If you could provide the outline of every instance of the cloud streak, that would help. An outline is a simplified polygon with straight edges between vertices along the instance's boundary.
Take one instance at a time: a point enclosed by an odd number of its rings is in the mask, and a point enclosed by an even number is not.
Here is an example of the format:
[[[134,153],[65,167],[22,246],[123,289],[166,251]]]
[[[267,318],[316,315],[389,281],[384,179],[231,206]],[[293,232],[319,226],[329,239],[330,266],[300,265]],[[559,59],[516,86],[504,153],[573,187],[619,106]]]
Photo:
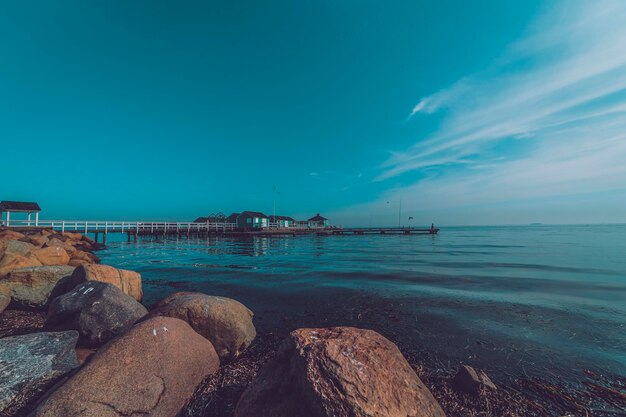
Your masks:
[[[480,73],[467,76],[450,87],[420,99],[408,116],[413,124],[435,112],[442,112],[443,122],[439,129],[429,136],[419,140],[410,148],[393,154],[381,167],[377,180],[384,181],[415,171],[428,174],[416,184],[389,192],[404,195],[415,193],[433,198],[421,198],[420,204],[427,200],[438,207],[560,195],[626,188],[626,24],[626,2],[618,0],[568,1],[546,12],[533,23],[524,37],[510,46],[491,67]]]

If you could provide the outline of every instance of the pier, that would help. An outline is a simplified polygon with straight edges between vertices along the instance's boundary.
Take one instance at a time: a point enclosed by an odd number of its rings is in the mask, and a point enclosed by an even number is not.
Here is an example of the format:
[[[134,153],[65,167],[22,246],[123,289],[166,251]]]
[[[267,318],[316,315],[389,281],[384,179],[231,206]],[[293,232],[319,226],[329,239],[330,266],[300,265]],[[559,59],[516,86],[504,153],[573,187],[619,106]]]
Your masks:
[[[280,228],[274,223],[270,223],[269,227],[256,229],[239,229],[236,223],[161,222],[147,221],[99,221],[77,220],[11,220],[2,226],[18,229],[49,229],[64,232],[77,232],[85,234],[93,234],[97,242],[102,236],[102,243],[106,243],[107,233],[127,233],[128,241],[137,240],[137,236],[207,236],[211,235],[232,236],[291,236],[313,234],[320,236],[389,234],[414,235],[436,235],[440,229],[434,227],[428,228],[354,228],[332,227],[304,227],[296,226]]]

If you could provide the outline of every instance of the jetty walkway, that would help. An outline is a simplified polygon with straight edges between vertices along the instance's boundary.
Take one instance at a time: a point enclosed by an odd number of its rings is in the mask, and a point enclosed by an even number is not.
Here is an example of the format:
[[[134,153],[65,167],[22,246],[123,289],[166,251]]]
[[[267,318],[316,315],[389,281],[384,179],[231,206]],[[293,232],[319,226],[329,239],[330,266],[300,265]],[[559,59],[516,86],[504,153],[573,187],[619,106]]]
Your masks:
[[[434,235],[438,233],[439,228],[358,228],[328,227],[296,227],[280,228],[272,223],[268,228],[243,230],[238,227],[236,223],[165,222],[145,221],[102,221],[80,220],[12,220],[7,224],[1,225],[13,229],[50,229],[62,232],[79,232],[85,234],[94,234],[96,242],[102,235],[102,242],[106,244],[106,236],[110,233],[126,233],[129,241],[132,239],[136,240],[138,236],[196,236],[201,235],[254,236],[292,236],[310,234],[316,234],[320,236],[347,235],[394,234],[413,235]]]

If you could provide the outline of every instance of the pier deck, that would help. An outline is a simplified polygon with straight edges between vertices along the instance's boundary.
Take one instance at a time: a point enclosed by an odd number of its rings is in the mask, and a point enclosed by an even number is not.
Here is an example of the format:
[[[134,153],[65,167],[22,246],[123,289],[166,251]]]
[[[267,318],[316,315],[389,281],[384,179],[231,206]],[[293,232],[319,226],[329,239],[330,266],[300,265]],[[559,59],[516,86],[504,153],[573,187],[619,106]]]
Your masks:
[[[63,232],[79,232],[85,234],[94,234],[97,242],[99,234],[105,244],[107,233],[126,233],[129,240],[138,236],[166,236],[215,235],[240,236],[292,236],[310,234],[316,234],[320,236],[345,235],[392,234],[415,235],[434,235],[438,233],[439,228],[354,228],[332,227],[300,227],[278,228],[273,225],[271,227],[258,230],[240,230],[235,223],[211,223],[177,222],[127,221],[41,220],[36,221],[20,220],[12,220],[6,227],[19,230],[47,229]]]

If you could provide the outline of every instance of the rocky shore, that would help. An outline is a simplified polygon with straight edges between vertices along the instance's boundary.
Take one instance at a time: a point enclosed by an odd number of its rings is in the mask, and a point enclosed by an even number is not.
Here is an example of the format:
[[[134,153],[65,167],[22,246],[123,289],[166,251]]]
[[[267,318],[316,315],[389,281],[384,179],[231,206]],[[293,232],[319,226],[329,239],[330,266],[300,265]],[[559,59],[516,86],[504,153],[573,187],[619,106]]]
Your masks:
[[[271,334],[256,334],[253,312],[236,300],[199,293],[179,292],[165,298],[149,309],[141,303],[143,294],[140,274],[99,264],[96,243],[78,233],[56,233],[50,230],[32,230],[27,233],[0,229],[0,416],[201,416],[240,417],[421,416],[548,416],[564,409],[577,416],[585,407],[554,390],[564,403],[561,408],[551,408],[513,388],[496,386],[484,372],[462,365],[452,376],[423,368],[418,358],[402,353],[394,343],[372,330],[347,327],[294,329],[286,338]],[[548,393],[550,387],[538,388]]]

